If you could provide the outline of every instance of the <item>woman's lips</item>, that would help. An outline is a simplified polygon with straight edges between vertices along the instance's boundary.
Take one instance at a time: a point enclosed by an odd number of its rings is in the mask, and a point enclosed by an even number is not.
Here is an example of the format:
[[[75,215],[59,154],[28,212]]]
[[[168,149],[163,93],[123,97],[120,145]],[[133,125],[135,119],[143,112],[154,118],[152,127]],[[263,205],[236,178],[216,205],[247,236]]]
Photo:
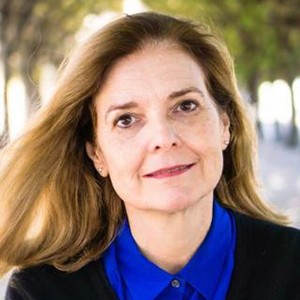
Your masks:
[[[178,165],[173,167],[160,169],[152,173],[147,174],[143,177],[159,178],[163,178],[180,175],[190,169],[194,164],[190,164],[186,165]]]

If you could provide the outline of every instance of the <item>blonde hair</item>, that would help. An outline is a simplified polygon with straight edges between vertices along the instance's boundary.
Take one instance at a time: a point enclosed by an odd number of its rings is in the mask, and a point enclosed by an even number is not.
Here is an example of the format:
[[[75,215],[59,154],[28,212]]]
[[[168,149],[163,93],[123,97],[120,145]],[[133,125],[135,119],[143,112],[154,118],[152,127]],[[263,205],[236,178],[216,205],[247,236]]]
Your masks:
[[[178,45],[197,59],[205,71],[207,88],[219,108],[227,112],[230,118],[231,141],[224,155],[224,171],[215,192],[222,204],[232,209],[254,217],[279,223],[285,223],[285,218],[271,209],[260,197],[254,171],[254,134],[246,113],[243,102],[238,92],[231,58],[225,46],[205,26],[155,13],[142,13],[120,18],[109,24],[94,35],[74,52],[64,66],[54,94],[49,104],[39,112],[37,118],[23,136],[3,150],[1,154],[2,162],[0,180],[1,210],[0,243],[0,271],[2,275],[15,266],[22,268],[43,263],[50,264],[62,270],[74,271],[100,255],[111,243],[125,215],[124,207],[121,200],[115,192],[109,178],[100,178],[86,152],[84,143],[95,141],[93,99],[110,68],[119,59],[142,48],[149,41],[160,42],[169,41]]]

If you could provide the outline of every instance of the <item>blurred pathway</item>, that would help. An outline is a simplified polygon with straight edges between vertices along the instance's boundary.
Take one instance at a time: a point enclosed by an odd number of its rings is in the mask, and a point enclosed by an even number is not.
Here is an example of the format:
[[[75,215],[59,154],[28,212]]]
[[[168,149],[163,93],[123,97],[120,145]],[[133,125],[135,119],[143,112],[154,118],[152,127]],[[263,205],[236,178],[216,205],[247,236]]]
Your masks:
[[[290,217],[293,222],[293,226],[300,228],[300,146],[293,148],[288,147],[282,143],[276,142],[269,138],[259,143],[259,148],[260,168],[259,166],[263,187],[264,193],[269,202],[277,206]]]

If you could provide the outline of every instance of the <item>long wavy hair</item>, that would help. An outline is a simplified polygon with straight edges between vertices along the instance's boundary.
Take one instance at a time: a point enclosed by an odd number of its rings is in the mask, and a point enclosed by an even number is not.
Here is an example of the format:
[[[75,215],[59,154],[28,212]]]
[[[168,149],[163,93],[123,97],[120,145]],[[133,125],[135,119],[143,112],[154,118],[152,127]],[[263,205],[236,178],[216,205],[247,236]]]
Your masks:
[[[197,59],[205,72],[206,84],[209,92],[219,108],[227,113],[230,119],[231,142],[224,152],[224,167],[222,176],[214,192],[224,206],[254,217],[282,224],[286,222],[285,217],[275,212],[262,200],[256,179],[254,163],[255,159],[254,146],[255,136],[237,87],[232,60],[224,43],[214,36],[206,25],[156,13],[148,12],[121,17],[101,29],[75,50],[64,63],[51,101],[37,113],[35,119],[20,138],[1,151],[0,195],[1,199],[0,242],[0,276],[14,267],[22,268],[44,263],[52,265],[61,270],[74,271],[101,255],[113,240],[125,215],[124,207],[121,200],[115,192],[109,178],[102,178],[95,169],[85,150],[86,141],[93,143],[95,139],[95,112],[93,101],[111,67],[121,58],[143,48],[149,42],[168,42],[179,45],[185,51]]]

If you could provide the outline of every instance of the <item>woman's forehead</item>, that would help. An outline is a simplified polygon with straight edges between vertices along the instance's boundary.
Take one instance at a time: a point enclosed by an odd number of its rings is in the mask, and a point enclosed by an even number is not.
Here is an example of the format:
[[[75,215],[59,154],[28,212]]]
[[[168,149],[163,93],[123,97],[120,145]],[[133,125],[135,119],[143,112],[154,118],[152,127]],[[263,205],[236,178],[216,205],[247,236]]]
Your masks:
[[[118,60],[107,73],[102,85],[99,90],[97,97],[101,94],[137,94],[145,92],[150,89],[154,94],[158,88],[161,92],[164,88],[168,94],[176,91],[194,86],[201,90],[205,89],[204,79],[204,73],[197,60],[181,48],[170,46],[165,44],[151,45],[147,46],[139,50]]]

